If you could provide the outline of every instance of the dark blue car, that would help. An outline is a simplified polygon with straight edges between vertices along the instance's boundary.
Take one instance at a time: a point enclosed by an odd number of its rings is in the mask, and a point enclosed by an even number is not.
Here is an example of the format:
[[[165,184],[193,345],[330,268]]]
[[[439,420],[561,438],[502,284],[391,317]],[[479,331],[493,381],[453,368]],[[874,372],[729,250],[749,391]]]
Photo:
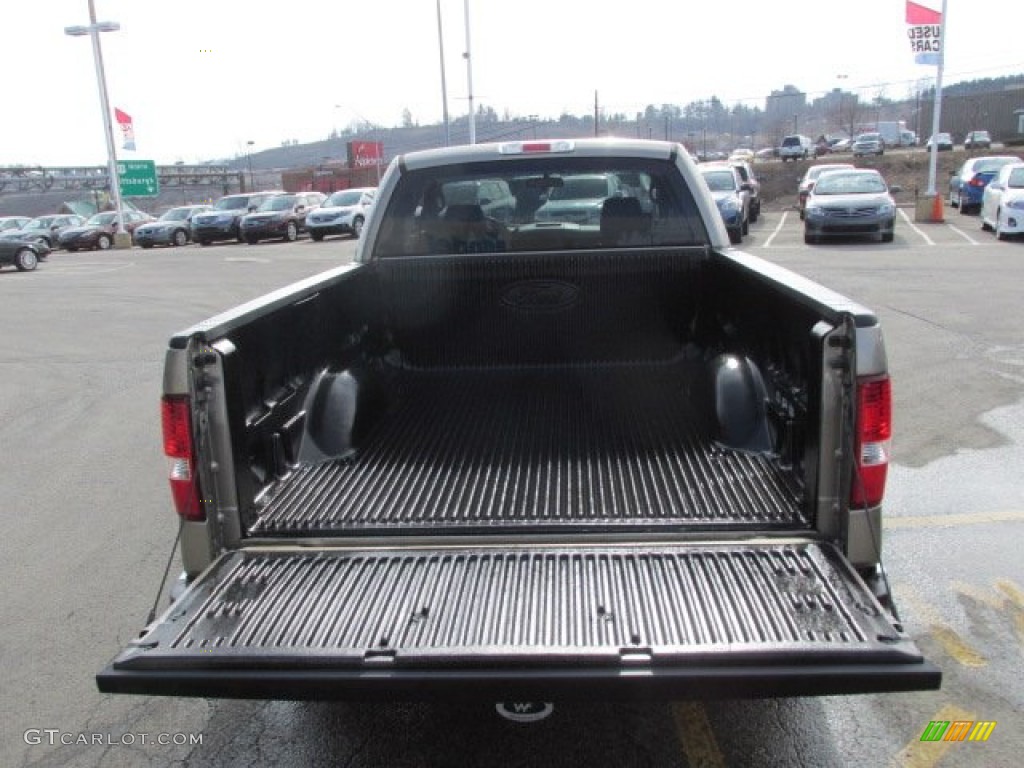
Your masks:
[[[966,160],[958,171],[951,176],[949,191],[949,205],[958,208],[962,214],[980,210],[984,191],[989,182],[997,175],[1000,168],[1007,164],[1021,162],[1021,158],[1013,156],[982,156]]]

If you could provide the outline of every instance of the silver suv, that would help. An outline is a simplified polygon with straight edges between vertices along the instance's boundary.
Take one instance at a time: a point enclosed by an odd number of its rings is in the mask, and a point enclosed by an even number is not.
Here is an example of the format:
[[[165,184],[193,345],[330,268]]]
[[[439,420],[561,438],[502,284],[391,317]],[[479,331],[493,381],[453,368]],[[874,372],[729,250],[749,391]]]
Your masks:
[[[807,159],[814,151],[814,145],[812,141],[809,137],[803,135],[793,134],[785,137],[780,145],[779,156],[783,161],[792,160]]]
[[[305,226],[313,240],[322,241],[326,235],[335,235],[348,234],[355,238],[359,237],[366,219],[372,208],[377,188],[351,188],[332,193],[317,210],[306,217]]]

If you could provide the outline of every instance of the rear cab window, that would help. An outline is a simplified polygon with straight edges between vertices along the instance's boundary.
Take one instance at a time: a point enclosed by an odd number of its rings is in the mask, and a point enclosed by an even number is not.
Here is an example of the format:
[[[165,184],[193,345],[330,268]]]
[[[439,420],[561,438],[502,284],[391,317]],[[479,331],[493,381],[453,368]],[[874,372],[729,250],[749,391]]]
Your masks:
[[[677,167],[669,159],[568,157],[562,156],[456,164],[406,172],[398,181],[384,211],[371,259],[407,256],[655,246],[706,245],[710,240],[697,206]]]

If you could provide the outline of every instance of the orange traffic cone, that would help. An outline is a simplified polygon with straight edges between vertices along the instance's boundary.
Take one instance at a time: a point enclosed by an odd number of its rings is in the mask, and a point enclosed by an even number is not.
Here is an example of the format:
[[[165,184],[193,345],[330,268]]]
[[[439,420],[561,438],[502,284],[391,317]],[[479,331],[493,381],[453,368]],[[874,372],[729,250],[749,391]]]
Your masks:
[[[944,205],[942,195],[936,194],[933,200],[931,220],[933,222],[940,223],[944,222]]]

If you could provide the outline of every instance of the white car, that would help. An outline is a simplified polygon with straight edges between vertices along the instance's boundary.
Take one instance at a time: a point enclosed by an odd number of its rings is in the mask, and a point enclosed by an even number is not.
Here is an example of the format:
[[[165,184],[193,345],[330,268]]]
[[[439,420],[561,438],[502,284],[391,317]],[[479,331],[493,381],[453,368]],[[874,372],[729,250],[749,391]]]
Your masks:
[[[335,192],[314,212],[307,216],[305,225],[313,241],[322,241],[325,236],[347,234],[357,239],[372,208],[377,188],[351,188]]]
[[[1024,163],[1016,163],[1003,166],[996,177],[987,185],[983,194],[981,209],[982,229],[987,230],[994,230],[998,239],[1002,240],[1011,235],[1024,233]]]

